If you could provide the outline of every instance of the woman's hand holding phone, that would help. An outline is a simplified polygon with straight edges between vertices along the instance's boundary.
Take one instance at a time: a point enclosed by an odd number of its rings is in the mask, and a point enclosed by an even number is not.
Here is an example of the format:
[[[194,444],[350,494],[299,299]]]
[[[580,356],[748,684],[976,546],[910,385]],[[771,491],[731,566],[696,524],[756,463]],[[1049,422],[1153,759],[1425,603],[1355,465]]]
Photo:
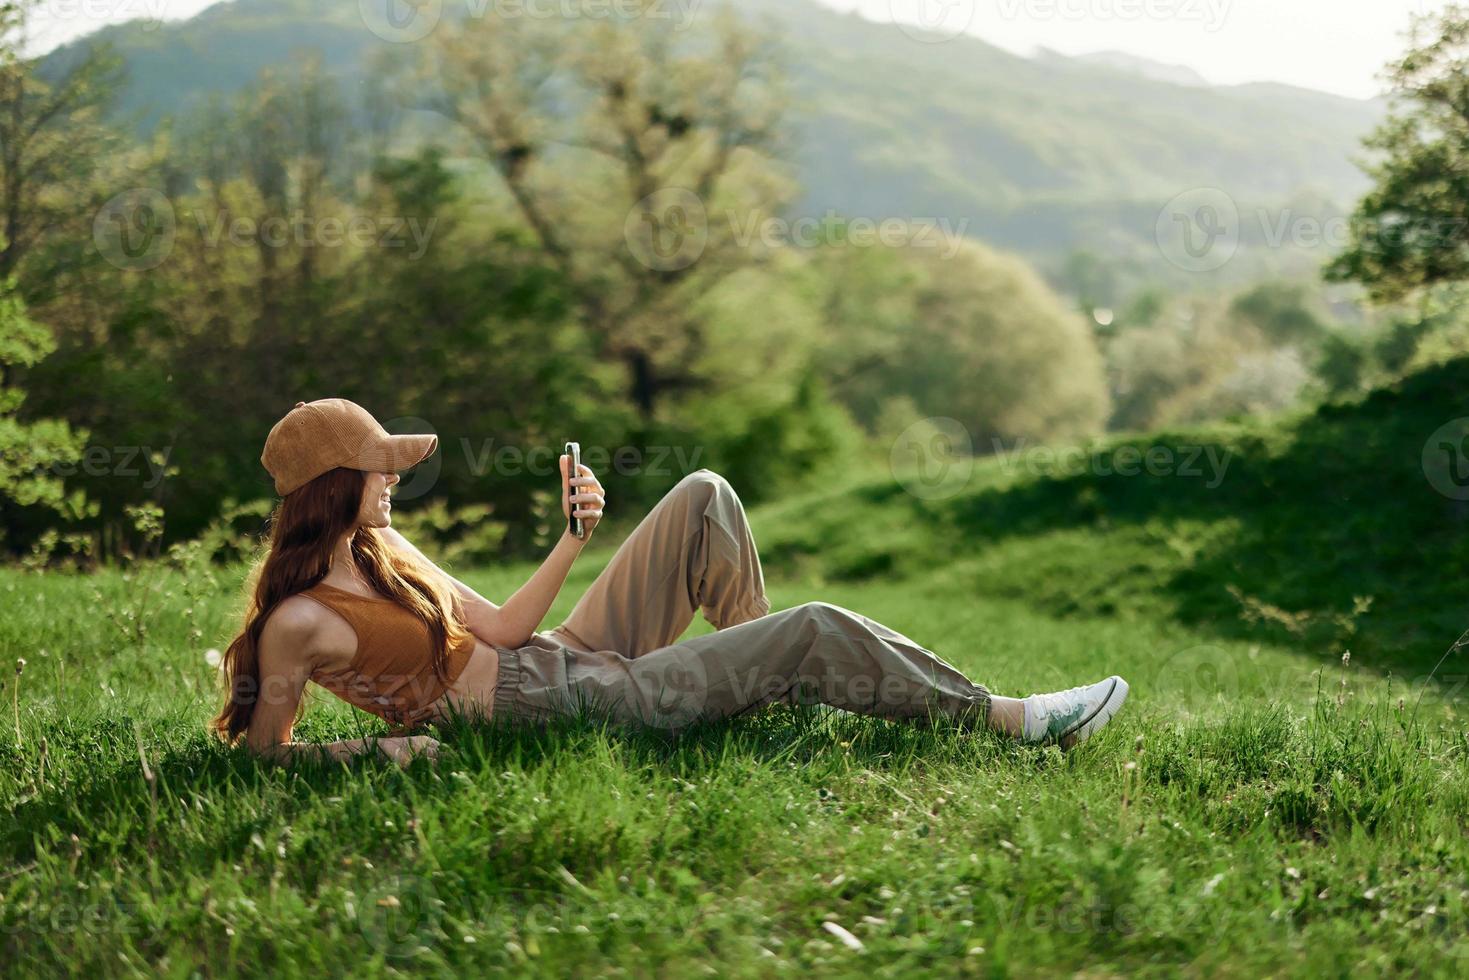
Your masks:
[[[560,468],[562,479],[562,491],[561,496],[564,514],[570,527],[574,527],[574,521],[580,519],[583,531],[581,540],[587,539],[602,517],[605,507],[605,491],[592,470],[584,464],[576,463],[577,471],[573,476],[571,471],[572,457],[569,453],[560,456]]]

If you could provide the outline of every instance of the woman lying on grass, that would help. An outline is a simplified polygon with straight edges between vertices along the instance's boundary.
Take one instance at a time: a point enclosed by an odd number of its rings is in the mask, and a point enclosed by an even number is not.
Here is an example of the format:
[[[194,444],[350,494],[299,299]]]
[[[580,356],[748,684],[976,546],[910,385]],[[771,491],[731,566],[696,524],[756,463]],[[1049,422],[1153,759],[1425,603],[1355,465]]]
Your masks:
[[[222,665],[229,694],[212,727],[230,745],[243,737],[251,749],[279,760],[306,755],[338,759],[379,750],[400,764],[439,747],[430,736],[405,734],[423,723],[463,715],[533,721],[590,708],[608,711],[617,721],[677,730],[698,719],[731,717],[772,701],[811,698],[846,710],[898,720],[926,720],[937,714],[1034,743],[1078,744],[1104,726],[1126,700],[1128,685],[1116,675],[1093,685],[1020,699],[999,698],[908,638],[852,610],[818,601],[771,613],[756,547],[739,498],[724,478],[704,468],[685,477],[645,517],[561,625],[546,633],[537,632],[578,553],[604,514],[605,492],[588,466],[571,475],[567,456],[561,457],[563,511],[584,521],[586,538],[566,533],[529,581],[498,607],[437,567],[391,527],[390,487],[437,448],[433,435],[389,435],[362,407],[339,398],[297,404],[270,432],[261,458],[283,498],[273,518],[269,551],[255,573],[253,596],[242,633],[230,644]],[[308,680],[392,724],[394,737],[316,744],[293,742],[292,731]],[[717,632],[676,643],[699,608]]]

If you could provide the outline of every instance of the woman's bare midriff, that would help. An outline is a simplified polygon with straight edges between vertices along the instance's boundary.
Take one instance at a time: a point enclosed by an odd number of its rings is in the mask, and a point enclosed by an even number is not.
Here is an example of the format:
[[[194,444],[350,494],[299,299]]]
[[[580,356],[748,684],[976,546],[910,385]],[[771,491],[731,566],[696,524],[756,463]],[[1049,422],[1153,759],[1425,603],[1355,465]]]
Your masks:
[[[494,695],[499,673],[499,656],[494,647],[480,640],[476,640],[475,648],[462,672],[446,692],[434,705],[436,717],[447,718],[455,711],[471,716],[490,717],[493,711]]]

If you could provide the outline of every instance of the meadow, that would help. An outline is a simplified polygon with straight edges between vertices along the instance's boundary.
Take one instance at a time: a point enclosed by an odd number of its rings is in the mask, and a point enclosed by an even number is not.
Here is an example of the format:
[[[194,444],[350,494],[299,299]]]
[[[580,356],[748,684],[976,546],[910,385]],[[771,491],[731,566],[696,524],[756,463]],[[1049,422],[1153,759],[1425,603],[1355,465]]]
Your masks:
[[[257,0],[111,26],[47,51],[38,0],[0,6],[0,809],[0,977],[100,976],[1190,976],[1451,975],[1469,973],[1469,602],[1469,340],[1460,231],[1469,212],[1464,124],[1469,8],[1450,3],[1417,24],[1371,102],[1276,83],[1265,60],[1228,86],[1127,53],[1032,56],[795,0],[711,4],[683,24],[639,0],[609,18],[440,8]],[[542,626],[556,626],[646,509],[678,477],[648,457],[719,469],[749,504],[774,610],[817,599],[851,608],[913,637],[999,694],[1022,696],[1124,675],[1133,696],[1102,733],[1069,754],[941,725],[918,728],[789,703],[671,735],[578,717],[527,730],[496,722],[438,726],[439,759],[274,765],[212,738],[219,656],[241,624],[242,584],[271,495],[259,439],[298,401],[324,394],[368,405],[394,432],[437,433],[440,450],[415,468],[398,526],[491,599],[516,591],[557,532],[554,482],[534,471],[549,434],[635,463],[606,481],[614,507]],[[295,737],[322,742],[384,733],[380,723],[317,692]],[[63,14],[68,32],[137,13],[93,4]],[[1278,10],[1277,41],[1306,22]]]
[[[401,771],[385,762],[279,769],[217,746],[202,730],[217,701],[206,650],[223,646],[236,619],[241,567],[148,565],[87,575],[0,571],[0,653],[27,664],[5,681],[0,765],[0,958],[8,975],[351,975],[507,971],[539,975],[1036,975],[1343,975],[1360,971],[1459,974],[1468,960],[1469,851],[1462,820],[1469,804],[1457,655],[1429,685],[1388,655],[1341,656],[1343,636],[1372,641],[1371,615],[1288,619],[1217,615],[1177,592],[1179,579],[1208,595],[1209,542],[1241,543],[1240,514],[1184,515],[1158,505],[1099,516],[1110,496],[1094,491],[1090,516],[1065,527],[1045,516],[1001,539],[975,527],[977,509],[992,514],[1127,477],[1017,471],[1014,459],[981,462],[954,495],[926,494],[882,466],[751,511],[775,609],[817,598],[854,608],[915,638],[999,693],[1028,694],[1122,673],[1134,691],[1120,718],[1076,752],[1018,747],[986,733],[911,728],[810,707],[775,706],[738,722],[701,725],[678,738],[577,719],[532,732],[487,725],[440,732],[446,754]],[[297,733],[324,741],[374,730],[343,706],[318,696]],[[582,556],[546,625],[555,625],[610,554],[612,536]],[[488,596],[505,596],[531,572],[527,565],[455,570]],[[1233,431],[1212,435],[1243,439],[1237,480],[1268,466],[1260,443]],[[1197,493],[1174,473],[1152,492]],[[1195,546],[1158,544],[1171,533]]]

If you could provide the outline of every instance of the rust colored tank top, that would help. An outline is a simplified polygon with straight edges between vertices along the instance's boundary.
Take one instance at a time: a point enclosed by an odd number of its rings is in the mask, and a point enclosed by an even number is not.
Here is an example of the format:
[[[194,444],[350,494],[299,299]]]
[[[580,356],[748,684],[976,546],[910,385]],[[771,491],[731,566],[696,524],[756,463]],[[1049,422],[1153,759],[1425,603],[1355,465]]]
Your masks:
[[[344,700],[399,727],[412,727],[433,714],[433,705],[465,668],[476,646],[473,636],[447,651],[444,680],[434,671],[430,629],[413,613],[389,599],[362,596],[321,582],[299,593],[321,603],[344,617],[357,636],[357,649],[350,666],[338,671],[316,670],[309,679]]]

